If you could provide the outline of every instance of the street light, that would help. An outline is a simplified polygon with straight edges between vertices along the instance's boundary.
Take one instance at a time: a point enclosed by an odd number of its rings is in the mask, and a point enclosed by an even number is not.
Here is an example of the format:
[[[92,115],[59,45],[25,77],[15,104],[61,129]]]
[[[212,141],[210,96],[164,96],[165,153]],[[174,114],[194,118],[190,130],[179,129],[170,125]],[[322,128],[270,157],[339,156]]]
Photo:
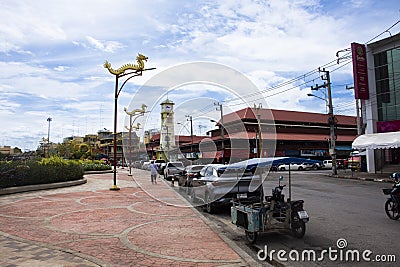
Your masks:
[[[50,157],[50,152],[49,154],[50,148],[50,139],[49,141],[50,133],[50,123],[52,120],[52,118],[50,117],[47,118],[48,124],[48,134],[47,143],[48,153],[48,157]]]
[[[123,109],[130,118],[129,127],[125,126],[129,131],[129,176],[132,176],[132,133],[132,129],[134,129],[138,130],[140,126],[139,122],[136,127],[133,125],[135,121],[138,117],[143,116],[146,111],[147,106],[144,104],[142,104],[142,108],[140,109],[136,109],[130,112],[129,113],[126,107]],[[136,116],[134,120],[132,120],[133,115],[134,116]]]
[[[328,105],[328,101],[324,98],[318,96],[310,93],[308,93],[307,96],[315,97],[322,100],[326,102],[326,105]]]
[[[114,157],[114,164],[113,162],[114,168],[113,172],[114,174],[114,183],[110,190],[120,190],[116,183],[116,172],[117,150],[117,113],[118,97],[123,88],[127,81],[134,77],[141,76],[143,71],[150,70],[154,70],[155,68],[144,69],[144,62],[149,58],[141,54],[137,54],[139,55],[135,58],[138,64],[126,64],[116,70],[112,68],[110,62],[106,61],[103,66],[113,75],[115,76],[115,84],[114,107],[114,136],[113,141]],[[125,77],[127,76],[126,80],[122,83],[121,87],[118,86],[119,78]]]

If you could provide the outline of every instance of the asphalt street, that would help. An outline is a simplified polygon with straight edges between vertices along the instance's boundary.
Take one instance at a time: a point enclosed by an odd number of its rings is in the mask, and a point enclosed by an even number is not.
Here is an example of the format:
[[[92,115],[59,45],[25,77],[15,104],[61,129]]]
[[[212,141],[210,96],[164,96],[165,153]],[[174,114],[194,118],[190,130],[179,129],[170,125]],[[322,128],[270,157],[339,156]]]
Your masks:
[[[281,231],[270,231],[260,235],[255,245],[250,245],[245,239],[244,231],[231,224],[229,209],[213,215],[205,214],[208,218],[215,221],[224,226],[224,230],[230,233],[230,237],[243,247],[247,247],[248,251],[253,251],[252,256],[257,259],[257,252],[267,246],[269,252],[282,249],[288,253],[292,250],[300,251],[313,249],[318,257],[324,250],[335,249],[340,253],[355,250],[359,251],[360,261],[355,261],[349,256],[347,261],[344,255],[341,261],[339,255],[335,261],[333,253],[331,257],[325,253],[321,260],[300,262],[294,261],[280,261],[273,257],[272,263],[279,266],[283,265],[288,266],[336,266],[340,265],[351,266],[366,266],[366,262],[362,258],[362,252],[369,250],[373,253],[368,256],[372,261],[367,263],[368,266],[399,266],[394,262],[375,262],[375,255],[382,256],[387,258],[394,254],[399,262],[400,243],[396,242],[400,239],[400,221],[392,221],[385,215],[384,206],[387,197],[382,193],[382,188],[388,188],[391,184],[329,177],[329,171],[291,172],[291,184],[292,200],[302,199],[306,202],[304,206],[311,219],[307,224],[307,230],[303,239],[295,239],[289,232]],[[278,179],[280,175],[284,176],[283,184],[288,184],[288,172],[271,173],[264,184],[265,195],[270,194],[272,188],[278,184]],[[346,243],[345,247],[339,249],[337,243],[339,239]],[[288,196],[288,187],[285,187],[285,195]]]

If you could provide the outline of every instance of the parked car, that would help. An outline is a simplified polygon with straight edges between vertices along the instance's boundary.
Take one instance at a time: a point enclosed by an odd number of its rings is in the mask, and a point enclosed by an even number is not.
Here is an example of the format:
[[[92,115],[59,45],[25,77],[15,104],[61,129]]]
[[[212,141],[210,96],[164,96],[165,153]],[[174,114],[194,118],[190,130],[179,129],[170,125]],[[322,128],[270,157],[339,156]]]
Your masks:
[[[200,178],[194,178],[191,197],[193,202],[198,202],[203,203],[205,211],[212,213],[221,207],[231,205],[233,199],[239,199],[243,203],[253,203],[261,201],[262,191],[262,180],[259,174],[254,175],[252,171],[238,170],[225,165],[215,164],[207,164],[200,172]]]
[[[164,176],[164,179],[169,180],[171,180],[174,175],[181,174],[183,171],[184,170],[184,166],[182,162],[167,162],[163,172]]]
[[[150,164],[154,162],[154,160],[149,160],[151,161],[147,161],[143,163],[142,168],[144,170],[148,170],[150,165]]]
[[[200,176],[200,172],[205,165],[189,165],[191,166],[186,166],[182,174],[179,178],[178,183],[179,186],[186,187],[192,187],[193,179],[195,178],[199,178]]]
[[[323,168],[326,169],[332,169],[332,160],[324,160],[323,163]]]
[[[305,170],[311,168],[312,164],[311,166],[305,163],[290,163],[290,170],[298,170],[300,171]],[[284,171],[289,170],[289,164],[282,164],[278,166],[278,170],[280,171]]]

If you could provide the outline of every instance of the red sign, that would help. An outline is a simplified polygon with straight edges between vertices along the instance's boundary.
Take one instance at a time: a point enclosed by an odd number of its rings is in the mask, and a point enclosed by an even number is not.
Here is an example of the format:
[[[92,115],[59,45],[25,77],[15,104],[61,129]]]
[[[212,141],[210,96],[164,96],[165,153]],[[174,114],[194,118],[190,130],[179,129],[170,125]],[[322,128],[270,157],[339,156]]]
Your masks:
[[[377,131],[378,133],[391,132],[395,132],[400,131],[400,120],[393,120],[395,121],[377,122]]]
[[[351,46],[352,55],[353,71],[354,83],[355,99],[369,99],[368,79],[367,68],[367,58],[365,45],[356,43],[352,43]]]

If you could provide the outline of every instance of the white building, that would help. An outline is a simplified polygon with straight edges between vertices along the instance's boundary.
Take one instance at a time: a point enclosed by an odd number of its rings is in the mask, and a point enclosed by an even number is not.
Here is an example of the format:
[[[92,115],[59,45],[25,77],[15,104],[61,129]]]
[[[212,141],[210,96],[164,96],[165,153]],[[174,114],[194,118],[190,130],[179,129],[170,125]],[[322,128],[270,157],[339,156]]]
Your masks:
[[[365,134],[358,137],[353,143],[353,148],[365,151],[367,168],[368,172],[375,173],[379,172],[390,173],[396,171],[400,171],[400,34],[366,45],[366,57],[367,61],[369,98],[361,100],[363,117],[363,122],[366,123]],[[355,83],[357,78],[355,73]]]

